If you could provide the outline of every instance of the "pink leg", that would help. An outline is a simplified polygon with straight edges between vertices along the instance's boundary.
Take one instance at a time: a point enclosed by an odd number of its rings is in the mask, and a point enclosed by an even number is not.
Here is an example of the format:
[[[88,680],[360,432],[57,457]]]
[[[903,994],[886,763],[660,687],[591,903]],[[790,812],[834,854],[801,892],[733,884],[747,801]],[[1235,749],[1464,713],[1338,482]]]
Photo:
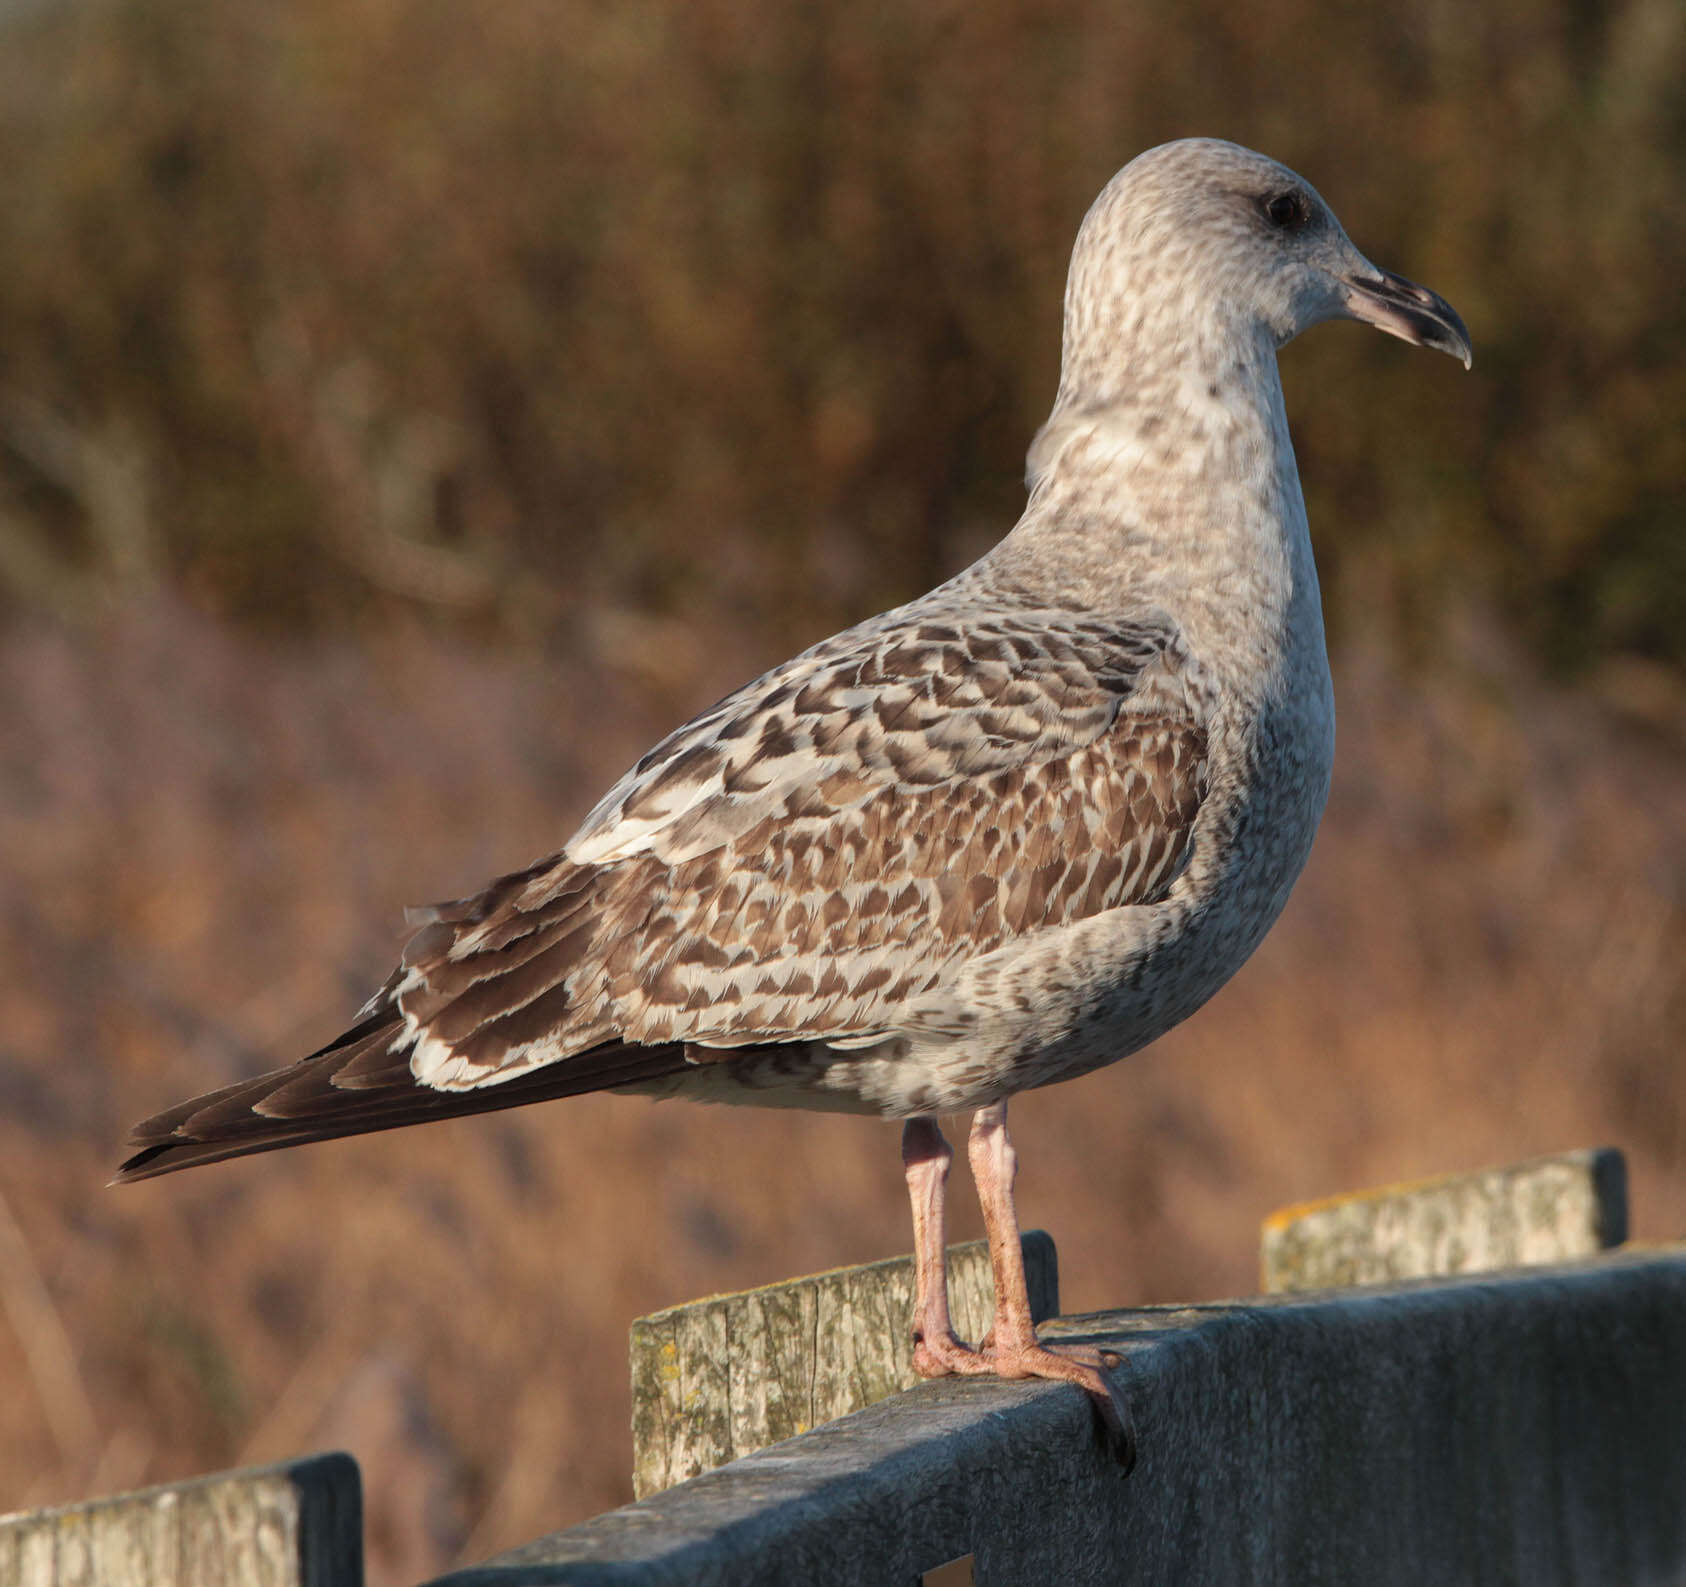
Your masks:
[[[1096,1407],[1115,1455],[1126,1465],[1133,1463],[1133,1438],[1129,1409],[1103,1369],[1099,1352],[1074,1347],[1070,1354],[1039,1345],[1032,1320],[1013,1190],[1018,1164],[1006,1127],[1006,1100],[981,1108],[975,1115],[969,1141],[969,1158],[981,1205],[989,1244],[996,1289],[996,1316],[990,1339],[982,1353],[998,1376],[1009,1379],[1035,1377],[1067,1380],[1085,1389]]]
[[[954,1335],[947,1298],[945,1192],[952,1151],[933,1118],[911,1118],[904,1126],[902,1151],[913,1216],[916,1276],[916,1296],[914,1322],[914,1367],[922,1376],[935,1377],[956,1373],[978,1375],[991,1373],[993,1367]]]

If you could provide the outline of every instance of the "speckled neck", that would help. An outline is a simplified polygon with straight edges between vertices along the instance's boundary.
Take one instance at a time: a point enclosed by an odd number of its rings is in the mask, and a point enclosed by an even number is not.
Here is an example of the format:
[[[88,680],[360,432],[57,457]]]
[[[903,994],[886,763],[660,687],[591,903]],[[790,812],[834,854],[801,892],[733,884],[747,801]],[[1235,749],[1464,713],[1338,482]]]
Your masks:
[[[1253,334],[1192,338],[1138,362],[1139,382],[1097,400],[1080,382],[1065,387],[1029,455],[1031,497],[1022,521],[988,559],[996,576],[1059,604],[1113,611],[1155,607],[1173,616],[1205,663],[1254,690],[1272,685],[1290,651],[1322,652],[1320,603],[1305,512],[1288,429],[1273,337],[1261,326]]]

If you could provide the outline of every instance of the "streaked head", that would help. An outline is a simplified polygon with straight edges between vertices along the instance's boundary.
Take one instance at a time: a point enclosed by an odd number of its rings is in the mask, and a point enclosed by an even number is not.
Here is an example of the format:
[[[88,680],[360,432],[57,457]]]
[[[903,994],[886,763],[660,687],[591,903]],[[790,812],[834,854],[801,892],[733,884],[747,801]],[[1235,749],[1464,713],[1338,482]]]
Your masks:
[[[1350,241],[1340,223],[1311,185],[1281,164],[1237,145],[1213,139],[1188,139],[1159,146],[1140,155],[1108,184],[1086,216],[1075,247],[1066,298],[1067,362],[1116,364],[1116,352],[1172,358],[1191,338],[1215,327],[1228,334],[1266,332],[1278,347],[1312,325],[1334,318],[1358,319],[1415,345],[1443,350],[1470,366],[1469,334],[1457,314],[1440,296],[1370,263]]]

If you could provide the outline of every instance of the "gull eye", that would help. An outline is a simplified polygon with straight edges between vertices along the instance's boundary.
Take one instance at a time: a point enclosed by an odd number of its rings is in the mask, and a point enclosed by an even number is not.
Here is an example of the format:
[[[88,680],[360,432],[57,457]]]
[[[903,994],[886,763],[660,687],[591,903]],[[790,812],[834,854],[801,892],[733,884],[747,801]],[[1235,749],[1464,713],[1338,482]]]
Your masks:
[[[1263,204],[1264,217],[1273,228],[1283,231],[1294,231],[1303,228],[1310,218],[1309,207],[1303,194],[1295,190],[1287,190],[1268,197]]]

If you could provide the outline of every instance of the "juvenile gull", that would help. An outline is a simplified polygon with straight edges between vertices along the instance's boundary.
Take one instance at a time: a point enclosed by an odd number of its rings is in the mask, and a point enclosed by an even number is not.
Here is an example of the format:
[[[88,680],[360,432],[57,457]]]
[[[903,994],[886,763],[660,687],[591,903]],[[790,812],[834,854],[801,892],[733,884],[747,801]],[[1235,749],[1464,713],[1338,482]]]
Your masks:
[[[992,552],[929,594],[826,640],[740,689],[662,741],[607,793],[562,850],[465,898],[421,911],[399,967],[340,1038],[293,1066],[185,1102],[137,1126],[122,1181],[270,1148],[604,1089],[728,1102],[877,1113],[901,1119],[918,1270],[914,1357],[920,1372],[1066,1378],[1088,1390],[1116,1447],[1128,1446],[1128,1415],[1097,1353],[1041,1347],[1031,1324],[1014,1207],[1008,1097],[1118,1061],[1189,1016],[1238,969],[1280,912],[1308,854],[1328,789],[1335,727],[1317,580],[1277,369],[1277,349],[1315,322],[1348,317],[1470,362],[1466,329],[1440,297],[1369,264],[1310,185],[1277,163],[1226,142],[1187,139],[1146,152],[1113,178],[1081,224],[1066,290],[1062,373],[1052,415],[1030,448],[1026,512]],[[936,1116],[976,1109],[968,1146],[993,1256],[997,1310],[992,1336],[973,1348],[951,1330],[943,1265],[945,1184],[951,1157]]]

